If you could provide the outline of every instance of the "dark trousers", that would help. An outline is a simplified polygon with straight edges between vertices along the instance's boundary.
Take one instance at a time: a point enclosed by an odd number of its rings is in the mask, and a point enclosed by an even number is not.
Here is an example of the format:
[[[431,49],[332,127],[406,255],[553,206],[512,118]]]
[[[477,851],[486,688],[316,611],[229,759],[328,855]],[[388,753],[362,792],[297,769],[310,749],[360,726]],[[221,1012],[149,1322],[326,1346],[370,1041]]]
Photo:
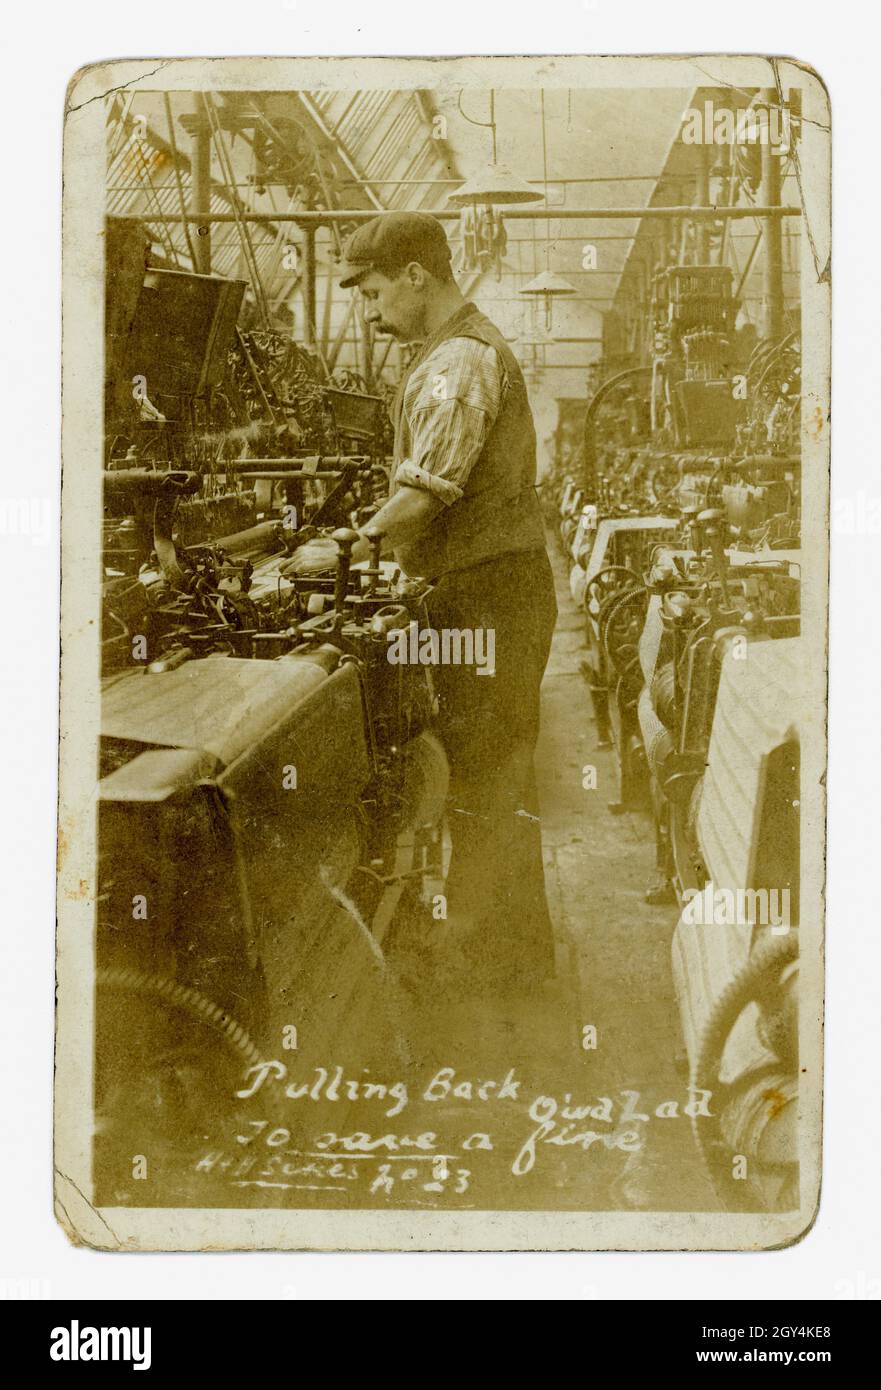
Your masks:
[[[453,852],[446,884],[448,920],[463,932],[465,954],[489,979],[544,979],[554,974],[553,934],[546,900],[534,760],[540,720],[540,690],[557,614],[552,571],[544,550],[509,555],[442,577],[428,600],[428,614],[433,628],[493,630],[495,637],[495,675],[479,675],[476,666],[438,665],[433,670],[439,705],[439,735],[447,751],[451,772],[448,812]]]

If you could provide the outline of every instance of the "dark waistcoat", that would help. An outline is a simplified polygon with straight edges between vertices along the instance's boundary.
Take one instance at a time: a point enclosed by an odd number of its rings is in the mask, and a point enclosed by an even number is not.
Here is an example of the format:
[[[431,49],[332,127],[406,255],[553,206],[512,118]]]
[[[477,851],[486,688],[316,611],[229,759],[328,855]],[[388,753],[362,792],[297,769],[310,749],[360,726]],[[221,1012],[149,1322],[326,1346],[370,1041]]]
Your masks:
[[[521,367],[499,330],[473,304],[467,303],[424,343],[402,378],[392,409],[395,437],[392,491],[398,465],[409,456],[410,436],[403,410],[404,393],[411,373],[446,339],[461,337],[476,339],[495,349],[502,363],[503,387],[499,413],[464,485],[462,497],[438,513],[418,538],[395,552],[397,560],[408,575],[435,579],[450,571],[466,568],[509,553],[545,548],[541,514],[535,490],[536,472],[536,436]]]

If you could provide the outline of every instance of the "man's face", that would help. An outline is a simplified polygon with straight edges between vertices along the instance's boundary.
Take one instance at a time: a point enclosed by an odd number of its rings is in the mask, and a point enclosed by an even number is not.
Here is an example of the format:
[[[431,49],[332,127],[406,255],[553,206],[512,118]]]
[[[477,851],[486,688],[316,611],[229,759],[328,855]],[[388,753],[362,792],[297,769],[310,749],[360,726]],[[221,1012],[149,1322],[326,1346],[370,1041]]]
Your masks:
[[[412,263],[398,273],[389,275],[373,269],[360,280],[358,288],[364,302],[364,316],[367,322],[373,324],[378,332],[392,335],[400,341],[407,342],[422,337],[426,304],[427,275],[422,266]]]

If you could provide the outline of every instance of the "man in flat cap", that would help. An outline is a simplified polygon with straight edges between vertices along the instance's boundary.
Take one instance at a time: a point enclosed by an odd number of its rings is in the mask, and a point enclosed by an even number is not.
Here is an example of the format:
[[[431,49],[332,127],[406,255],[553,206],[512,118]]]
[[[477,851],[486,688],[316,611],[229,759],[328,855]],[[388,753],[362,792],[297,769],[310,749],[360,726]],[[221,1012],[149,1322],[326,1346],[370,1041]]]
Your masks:
[[[439,732],[451,769],[449,816],[452,852],[447,884],[446,958],[493,987],[527,987],[553,975],[553,935],[546,902],[533,759],[539,728],[539,694],[556,617],[554,588],[536,493],[535,431],[522,372],[501,333],[460,291],[452,275],[450,249],[441,222],[424,213],[388,213],[361,225],[347,241],[341,286],[358,287],[367,321],[405,343],[419,345],[400,383],[392,411],[395,439],[390,498],[367,526],[354,558],[367,553],[367,536],[383,533],[404,573],[432,581],[427,610],[432,628],[494,632],[494,675],[465,664],[433,667],[439,702]]]

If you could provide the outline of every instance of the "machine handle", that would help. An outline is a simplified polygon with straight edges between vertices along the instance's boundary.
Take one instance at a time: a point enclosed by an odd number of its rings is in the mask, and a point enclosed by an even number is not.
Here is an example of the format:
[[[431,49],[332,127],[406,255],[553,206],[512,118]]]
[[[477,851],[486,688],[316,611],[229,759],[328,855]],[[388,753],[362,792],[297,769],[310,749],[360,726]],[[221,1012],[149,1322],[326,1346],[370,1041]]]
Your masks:
[[[339,551],[335,581],[334,598],[334,607],[338,615],[342,614],[348,589],[348,585],[352,559],[352,550],[359,537],[357,532],[349,528],[340,528],[332,532],[331,539],[337,544]]]
[[[692,547],[699,558],[704,546],[704,532],[699,520],[703,514],[699,505],[692,504],[682,508],[682,518],[688,532]]]
[[[721,509],[708,509],[699,514],[698,522],[704,526],[707,540],[712,554],[723,597],[726,607],[730,607],[730,598],[727,586],[727,562],[725,554],[726,525],[727,519],[725,511]]]
[[[365,572],[369,579],[367,592],[370,596],[375,593],[382,573],[380,558],[384,536],[384,532],[376,531],[368,524],[363,533],[368,541],[370,549],[369,563]]]

